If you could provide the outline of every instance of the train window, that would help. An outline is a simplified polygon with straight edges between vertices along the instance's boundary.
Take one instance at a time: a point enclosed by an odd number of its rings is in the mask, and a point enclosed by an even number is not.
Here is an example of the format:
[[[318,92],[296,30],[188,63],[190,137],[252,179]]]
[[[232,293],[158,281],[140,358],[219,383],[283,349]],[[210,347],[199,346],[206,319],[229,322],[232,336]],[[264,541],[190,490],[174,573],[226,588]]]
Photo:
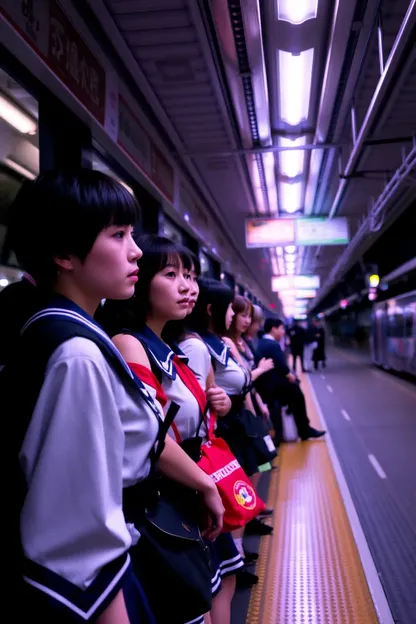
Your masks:
[[[388,316],[388,322],[387,333],[388,337],[395,338],[400,338],[404,336],[404,318],[402,314],[392,314]]]
[[[1,264],[11,266],[17,266],[16,258],[9,248],[7,242],[7,212],[9,207],[25,179],[34,179],[39,171],[38,103],[20,84],[0,68],[0,244]],[[12,277],[11,273],[9,277],[2,277],[3,282]]]
[[[405,312],[404,317],[404,335],[407,339],[408,338],[413,336],[413,317],[411,311],[407,312]]]
[[[170,239],[176,243],[180,244],[184,244],[183,235],[181,229],[173,223],[170,219],[163,215],[162,223],[160,230],[160,235]]]
[[[212,275],[210,259],[206,253],[200,250],[199,257],[201,268],[201,276],[208,277],[212,277]]]

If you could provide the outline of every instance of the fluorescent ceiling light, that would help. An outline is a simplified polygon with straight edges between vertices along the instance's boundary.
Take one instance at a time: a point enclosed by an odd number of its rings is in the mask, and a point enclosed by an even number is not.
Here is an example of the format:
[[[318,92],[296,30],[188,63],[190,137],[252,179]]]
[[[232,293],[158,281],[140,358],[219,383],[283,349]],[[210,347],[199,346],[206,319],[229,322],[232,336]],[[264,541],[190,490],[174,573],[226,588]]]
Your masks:
[[[282,50],[278,50],[279,58],[279,82],[280,116],[282,120],[293,126],[297,125],[308,118],[309,112],[312,72],[314,53],[314,48],[302,51],[298,56]]]
[[[37,129],[37,122],[15,105],[1,94],[0,95],[0,117],[15,128],[17,130],[23,134],[28,134],[32,135],[36,133]]]
[[[300,210],[302,206],[302,198],[303,186],[302,182],[298,182],[291,184],[287,182],[281,182],[280,187],[281,209],[288,213],[293,213]]]
[[[0,281],[0,288],[4,288],[8,286],[9,282],[10,281],[6,278],[1,278]]]
[[[20,165],[20,164],[9,158],[4,158],[3,160],[3,164],[16,171],[16,172],[30,180],[32,180],[36,178],[36,174],[35,174],[26,168]]]
[[[295,254],[297,250],[296,246],[294,245],[289,245],[284,248],[286,253],[289,254]]]
[[[317,18],[318,0],[277,0],[277,9],[278,19],[295,25],[299,25],[311,19]]]
[[[303,150],[288,150],[280,152],[279,156],[280,164],[280,171],[282,175],[292,178],[301,175],[304,170],[304,162],[305,154]],[[288,138],[281,137],[278,144],[282,147],[296,147],[306,145],[306,136],[292,140]]]

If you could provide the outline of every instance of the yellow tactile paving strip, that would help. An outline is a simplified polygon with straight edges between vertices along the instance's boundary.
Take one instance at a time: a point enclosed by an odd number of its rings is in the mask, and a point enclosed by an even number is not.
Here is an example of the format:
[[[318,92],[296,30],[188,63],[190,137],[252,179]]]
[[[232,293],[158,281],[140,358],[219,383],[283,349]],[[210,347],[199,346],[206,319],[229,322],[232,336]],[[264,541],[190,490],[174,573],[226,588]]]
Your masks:
[[[259,576],[259,583],[253,588],[246,623],[251,624],[372,624],[378,621],[327,448],[323,440],[283,445],[280,452],[279,470],[273,471],[267,505],[276,509],[273,518],[274,532],[272,536],[261,538],[260,557],[256,572]],[[304,378],[302,385],[307,403],[308,413],[313,425],[320,426],[318,413],[310,392],[309,380]]]

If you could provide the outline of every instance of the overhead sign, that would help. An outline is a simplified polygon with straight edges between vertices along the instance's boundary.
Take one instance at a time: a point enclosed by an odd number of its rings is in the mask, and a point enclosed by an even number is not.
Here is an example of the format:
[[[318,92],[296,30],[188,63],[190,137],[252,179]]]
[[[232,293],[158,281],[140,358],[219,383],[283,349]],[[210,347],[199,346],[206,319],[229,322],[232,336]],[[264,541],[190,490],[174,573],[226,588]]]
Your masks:
[[[320,289],[320,277],[317,275],[294,275],[292,276],[272,276],[272,292],[278,292],[283,290],[296,289]]]
[[[298,246],[325,245],[341,245],[348,244],[349,240],[348,223],[346,218],[342,217],[331,219],[323,217],[307,217],[298,219],[286,218],[266,219],[254,218],[246,220],[246,248],[270,247],[282,245],[296,244]]]
[[[288,302],[298,300],[315,298],[317,291],[314,289],[292,289],[286,290],[279,291],[279,299],[284,302]]]
[[[296,219],[295,228],[295,234],[296,244],[300,246],[327,245],[341,245],[348,244],[349,240],[348,223],[346,218],[340,217],[332,219],[328,219],[324,217],[314,218],[304,218]]]
[[[255,218],[246,220],[246,248],[268,247],[280,245],[291,244],[295,243],[295,228],[293,219],[264,219]]]
[[[296,292],[296,298],[299,299],[312,299],[316,297],[317,291],[313,289],[297,289]]]

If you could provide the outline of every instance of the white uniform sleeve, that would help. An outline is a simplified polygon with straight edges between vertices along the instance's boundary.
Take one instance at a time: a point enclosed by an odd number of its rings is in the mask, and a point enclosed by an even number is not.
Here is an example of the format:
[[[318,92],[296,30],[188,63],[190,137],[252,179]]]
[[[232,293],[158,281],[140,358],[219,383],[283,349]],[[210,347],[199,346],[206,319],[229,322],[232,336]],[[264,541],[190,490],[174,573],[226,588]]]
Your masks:
[[[28,489],[21,515],[21,541],[26,560],[25,580],[84,620],[95,619],[102,609],[119,591],[125,575],[130,573],[130,560],[127,552],[131,542],[122,511],[122,479],[124,434],[108,375],[108,365],[96,344],[81,338],[75,338],[60,346],[53,355],[20,453],[20,461]],[[83,342],[84,354],[78,347]]]
[[[189,360],[188,364],[190,368],[194,373],[204,391],[205,391],[207,377],[210,369],[211,361],[208,350],[203,341],[197,338],[188,338],[180,343],[179,347]]]

